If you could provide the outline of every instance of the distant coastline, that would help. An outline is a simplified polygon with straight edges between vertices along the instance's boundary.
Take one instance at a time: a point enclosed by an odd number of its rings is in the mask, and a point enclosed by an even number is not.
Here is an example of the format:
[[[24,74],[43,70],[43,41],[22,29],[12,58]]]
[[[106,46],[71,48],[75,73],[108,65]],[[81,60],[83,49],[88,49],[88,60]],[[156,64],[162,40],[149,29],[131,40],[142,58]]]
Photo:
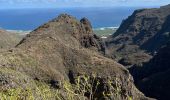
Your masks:
[[[0,13],[2,13],[0,16],[0,27],[4,28],[2,29],[21,30],[33,30],[38,27],[49,21],[54,18],[63,13],[66,13],[70,15],[74,16],[79,20],[84,17],[86,17],[91,23],[93,27],[93,28],[98,29],[96,28],[101,28],[102,31],[102,27],[118,26],[121,24],[122,20],[127,18],[129,15],[133,13],[133,11],[137,8],[129,8],[125,7],[123,8],[117,7],[113,8],[107,7],[109,8],[96,8],[98,9],[90,8],[83,8],[79,9],[71,8],[53,9],[12,9],[6,10],[8,9],[0,10]]]
[[[111,35],[113,35],[119,27],[102,27],[98,28],[93,28],[95,34],[96,34],[102,38],[103,39],[105,39]]]
[[[103,27],[93,28],[94,33],[101,37],[102,38],[106,38],[111,35],[115,33],[113,32],[117,32],[115,31],[120,27],[116,26],[114,27]],[[34,30],[16,30],[8,29],[0,28],[0,29],[5,30],[12,33],[16,33],[20,35],[24,36],[28,34],[32,31]]]
[[[26,35],[30,33],[32,31],[30,30],[26,31],[22,30],[5,30],[12,33],[17,33],[21,35]]]
[[[117,26],[115,27],[105,27],[93,28],[94,32],[96,30],[102,30],[100,31],[109,30],[113,30],[113,31],[118,29],[120,27]],[[16,30],[8,29],[0,28],[1,29],[11,32],[20,33],[26,33],[27,34],[31,32],[32,31],[34,30]]]
[[[109,29],[116,30],[120,27],[116,26],[118,27],[105,27],[93,28],[93,30],[104,30]]]

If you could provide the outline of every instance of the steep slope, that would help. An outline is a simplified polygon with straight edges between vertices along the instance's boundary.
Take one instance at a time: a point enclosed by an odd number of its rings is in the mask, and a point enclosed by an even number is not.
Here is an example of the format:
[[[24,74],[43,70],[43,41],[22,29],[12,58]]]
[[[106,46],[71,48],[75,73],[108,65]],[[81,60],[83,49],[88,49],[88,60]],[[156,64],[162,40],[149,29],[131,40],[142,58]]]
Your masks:
[[[125,20],[122,23],[120,27],[115,34],[108,39],[107,43],[109,54],[112,54],[114,57],[114,54],[119,53],[117,54],[123,53],[118,49],[122,48],[122,45],[127,45],[127,47],[129,47],[127,51],[126,49],[127,54],[133,55],[134,53],[138,53],[136,54],[143,52],[143,55],[141,56],[149,54],[154,55],[155,53],[156,52],[169,41],[170,25],[170,5],[169,5],[158,8],[136,10],[134,13]],[[131,53],[132,50],[134,50],[134,48],[137,49],[135,52]],[[145,59],[150,59],[149,55],[144,58]],[[116,47],[114,50],[113,47]],[[145,50],[146,52],[146,53],[144,52]],[[134,59],[136,59],[135,56]]]
[[[169,88],[170,76],[170,61],[169,63],[170,55],[170,44],[169,44],[161,49],[160,50],[157,55],[142,67],[137,69],[135,68],[137,67],[131,68],[131,69],[133,73],[132,73],[134,77],[136,80],[137,85],[139,88],[141,90],[148,96],[154,97],[158,99],[159,100],[168,100],[170,99],[169,92],[170,86]]]
[[[84,95],[90,99],[91,95],[92,95],[90,91],[98,91],[93,94],[93,98],[100,99],[126,100],[132,99],[135,100],[149,100],[141,92],[137,90],[133,83],[133,79],[129,73],[124,67],[110,59],[104,57],[94,50],[101,50],[102,45],[96,40],[100,40],[100,38],[96,38],[91,29],[91,26],[88,20],[84,18],[80,22],[71,16],[66,14],[62,14],[57,18],[41,26],[32,32],[28,35],[17,45],[15,49],[5,52],[0,53],[0,68],[2,69],[0,75],[0,87],[7,89],[17,87],[27,87],[26,83],[31,85],[29,87],[33,88],[37,86],[37,81],[40,83],[44,83],[50,86],[55,89],[59,89],[61,97],[67,100],[67,95],[70,99],[70,94],[73,94],[71,98],[80,100]],[[87,85],[93,86],[92,90],[89,91],[87,87],[80,89],[81,91],[84,89],[83,93],[73,89],[78,86],[79,88],[87,82],[91,82]],[[69,82],[64,90],[65,83],[64,85],[65,80]],[[82,76],[87,76],[90,78],[83,78],[78,79]],[[7,73],[6,69],[10,71],[10,73]],[[76,84],[78,80],[81,84]],[[20,84],[24,83],[24,86],[20,85]],[[77,96],[79,98],[73,98]],[[94,81],[92,80],[96,77]],[[26,76],[23,78],[22,76]],[[72,89],[75,91],[71,91]],[[69,95],[66,94],[69,93]]]
[[[8,32],[4,30],[0,30],[0,48],[3,48],[4,49],[13,47],[22,39],[18,34],[10,32]]]
[[[170,70],[170,64],[169,60],[170,54],[169,52],[170,48],[169,41],[170,43],[170,5],[166,5],[159,8],[147,9],[136,10],[133,14],[123,21],[120,27],[114,35],[108,38],[107,42],[107,46],[108,50],[107,54],[114,58],[118,60],[118,62],[126,66],[130,66],[129,70],[133,77],[134,77],[135,83],[140,90],[147,96],[155,98],[159,100],[169,100],[170,98],[169,94]]]
[[[157,37],[157,41],[161,41],[161,40],[167,37],[169,30],[169,23],[170,9],[170,5],[169,5],[158,8],[150,9],[148,9],[136,10],[129,18],[124,21],[123,22],[117,32],[113,35],[114,39],[112,42],[125,43],[126,41],[126,44],[135,44],[148,51],[151,52],[158,51],[156,50],[160,48],[160,46],[159,44],[156,48],[154,44],[155,37],[156,39]],[[161,44],[161,45],[165,45],[167,41],[162,41]],[[149,41],[153,39],[154,39],[153,41]],[[160,36],[158,39],[158,35]],[[152,44],[152,46],[150,45],[148,44]]]

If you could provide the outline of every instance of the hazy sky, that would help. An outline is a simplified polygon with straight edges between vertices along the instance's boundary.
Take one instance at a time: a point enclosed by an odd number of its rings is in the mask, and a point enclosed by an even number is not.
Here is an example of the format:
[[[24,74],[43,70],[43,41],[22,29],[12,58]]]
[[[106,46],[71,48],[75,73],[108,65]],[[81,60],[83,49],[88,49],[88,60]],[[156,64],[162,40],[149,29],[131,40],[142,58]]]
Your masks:
[[[26,8],[30,7],[28,8],[43,7],[81,7],[79,6],[83,7],[87,7],[91,6],[96,7],[100,6],[104,7],[111,6],[159,6],[163,5],[170,4],[170,0],[0,0],[0,8]]]

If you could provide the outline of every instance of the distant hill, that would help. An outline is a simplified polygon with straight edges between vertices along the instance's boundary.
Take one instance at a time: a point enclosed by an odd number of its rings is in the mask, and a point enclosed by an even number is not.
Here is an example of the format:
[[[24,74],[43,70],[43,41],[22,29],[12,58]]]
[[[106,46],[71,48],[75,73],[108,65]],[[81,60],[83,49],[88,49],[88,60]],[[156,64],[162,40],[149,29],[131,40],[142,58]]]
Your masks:
[[[3,49],[7,49],[8,47],[8,49],[16,46],[19,42],[19,40],[20,42],[23,36],[20,35],[20,34],[13,32],[6,31],[4,30],[0,30],[0,48]]]

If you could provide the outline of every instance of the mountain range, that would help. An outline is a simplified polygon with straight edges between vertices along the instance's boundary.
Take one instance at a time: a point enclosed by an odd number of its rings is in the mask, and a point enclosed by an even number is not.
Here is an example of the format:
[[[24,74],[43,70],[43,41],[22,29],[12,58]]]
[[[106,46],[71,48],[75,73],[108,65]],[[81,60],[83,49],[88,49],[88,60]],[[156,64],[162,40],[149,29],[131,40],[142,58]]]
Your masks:
[[[113,35],[104,40],[103,40],[93,32],[91,24],[87,18],[83,18],[79,21],[73,16],[66,14],[62,14],[34,30],[25,36],[20,42],[16,43],[17,41],[13,42],[14,37],[12,37],[7,41],[12,41],[8,47],[8,43],[4,42],[2,46],[6,46],[0,54],[0,97],[4,100],[5,97],[16,98],[13,100],[27,100],[27,98],[33,98],[37,100],[104,100],[166,100],[170,99],[169,92],[169,65],[170,67],[169,58],[170,58],[169,51],[170,47],[169,42],[170,25],[169,21],[170,17],[170,4],[159,8],[145,9],[136,10],[133,14],[123,21],[121,25]],[[3,30],[0,31],[2,39],[11,37],[7,34],[13,34]]]

